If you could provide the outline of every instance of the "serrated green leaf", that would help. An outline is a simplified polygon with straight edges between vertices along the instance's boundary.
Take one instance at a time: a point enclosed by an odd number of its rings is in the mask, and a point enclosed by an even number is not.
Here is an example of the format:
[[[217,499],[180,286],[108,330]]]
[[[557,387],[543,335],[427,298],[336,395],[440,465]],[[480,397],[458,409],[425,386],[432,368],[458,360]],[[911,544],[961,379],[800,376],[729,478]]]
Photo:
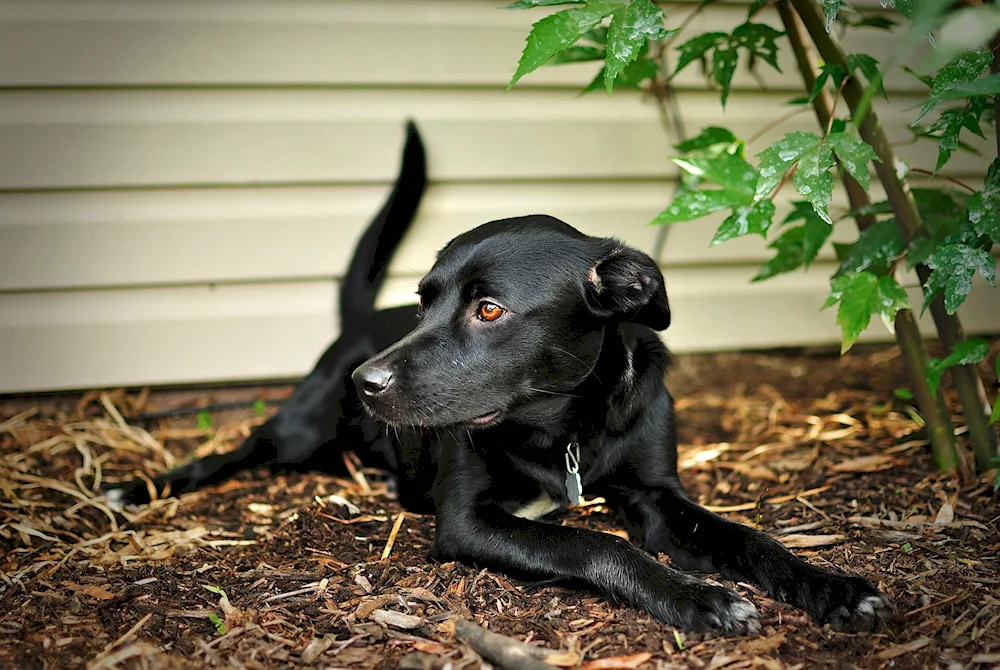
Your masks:
[[[519,0],[507,6],[504,9],[525,9],[543,6],[568,5],[586,4],[587,0]]]
[[[945,370],[953,366],[974,364],[984,359],[989,354],[989,345],[985,340],[979,339],[959,341],[945,359],[932,358],[928,362],[925,369],[926,377],[931,387],[931,393],[936,394],[942,376]]]
[[[934,172],[935,176],[947,162],[959,144],[961,131],[964,126],[963,116],[965,110],[945,110],[931,130],[943,130],[938,139],[939,152]],[[957,114],[946,114],[953,111],[957,111]]]
[[[942,93],[939,97],[941,101],[952,99],[983,96],[1000,94],[1000,74],[993,74],[975,80],[969,83],[960,85]]]
[[[752,281],[761,281],[776,275],[789,272],[803,266],[808,267],[814,259],[832,232],[832,227],[817,216],[811,204],[799,201],[795,203],[795,208],[785,220],[783,224],[798,220],[805,220],[805,224],[788,229],[768,246],[776,251],[776,255],[764,264]]]
[[[769,197],[774,188],[779,185],[793,165],[799,161],[802,155],[822,142],[822,138],[815,134],[802,131],[797,131],[788,134],[783,138],[757,154],[759,161],[758,168],[759,178],[755,194],[755,199],[761,199]]]
[[[882,82],[882,78],[879,71],[879,63],[875,58],[867,54],[851,54],[847,56],[847,63],[850,70],[859,70],[870,84],[875,83],[877,92],[881,94],[888,101],[887,93]]]
[[[778,48],[775,40],[785,34],[766,24],[747,22],[735,28],[732,34],[731,43],[734,48],[738,46],[746,48],[752,55],[765,61],[778,71],[781,71],[777,60]]]
[[[839,12],[840,4],[840,0],[822,0],[822,4],[824,8],[824,13],[826,21],[826,30],[828,34],[831,30],[834,22]]]
[[[227,631],[227,628],[223,620],[217,615],[215,613],[209,612],[208,617],[215,627],[219,636],[225,635]]]
[[[701,58],[721,40],[728,38],[728,34],[721,32],[708,32],[700,35],[678,46],[677,48],[680,54],[678,59],[678,63],[671,78],[675,76],[692,62]]]
[[[857,241],[851,247],[834,276],[864,271],[880,276],[885,276],[889,273],[906,246],[895,220],[889,219],[878,222],[861,232]]]
[[[651,59],[643,57],[631,63],[618,75],[613,84],[613,90],[639,90],[643,82],[656,76],[658,69],[657,63]],[[605,85],[605,67],[602,67],[595,78],[585,87],[581,93],[586,93],[603,89]]]
[[[674,198],[669,207],[656,217],[650,224],[666,224],[692,220],[719,211],[731,208],[749,205],[752,199],[744,193],[724,189],[720,190],[705,190],[687,191]]]
[[[827,144],[822,142],[802,153],[793,180],[796,191],[804,198],[812,204],[817,214],[829,224],[833,224],[828,212],[828,207],[832,197],[834,178],[832,170],[835,164],[833,152]]]
[[[573,46],[556,53],[545,65],[554,65],[567,63],[588,62],[606,59],[606,54],[603,48],[592,46]]]
[[[712,59],[712,70],[714,79],[721,89],[721,104],[724,109],[730,91],[732,79],[734,75],[738,62],[738,51],[734,48],[720,46],[715,49]]]
[[[988,172],[983,191],[977,193],[970,199],[968,207],[968,220],[976,234],[989,237],[993,242],[1000,243],[1000,157],[991,164]]]
[[[719,127],[710,126],[705,128],[695,137],[675,145],[675,149],[683,153],[689,153],[705,149],[719,145],[731,145],[738,142],[738,138],[728,129]]]
[[[607,92],[612,93],[615,79],[631,63],[637,58],[641,50],[647,46],[649,40],[663,38],[667,32],[663,26],[664,17],[662,11],[649,0],[632,0],[628,6],[615,12],[608,31],[607,40],[607,54],[604,79]]]
[[[911,240],[907,253],[907,265],[911,268],[925,261],[935,250],[940,245],[962,232],[966,219],[966,204],[968,200],[964,193],[951,189],[913,188],[912,194],[924,225],[916,236]]]
[[[713,157],[692,156],[681,158],[674,158],[673,161],[686,171],[718,184],[728,189],[744,193],[750,198],[754,195],[757,178],[756,170],[741,156],[735,154],[723,153]]]
[[[960,243],[944,244],[926,259],[927,266],[933,270],[924,286],[925,299],[923,309],[925,309],[936,296],[943,291],[946,311],[952,315],[964,301],[970,291],[974,275],[978,271],[991,285],[995,285],[995,260],[991,254],[984,250]]]
[[[812,90],[807,100],[808,103],[812,103],[815,99],[822,91],[827,81],[832,79],[835,86],[839,87],[843,79],[845,73],[840,66],[833,64],[824,64],[821,68],[817,76]]]
[[[533,24],[516,71],[507,88],[508,91],[525,75],[544,65],[557,53],[571,46],[608,16],[624,6],[622,2],[591,2],[582,7],[563,10],[550,15]]]
[[[771,201],[765,200],[734,208],[733,212],[720,226],[710,244],[714,246],[730,239],[750,234],[758,234],[765,237],[775,215],[775,206]]]
[[[824,308],[839,302],[837,321],[842,330],[842,354],[851,348],[859,336],[868,326],[872,316],[879,315],[890,331],[898,310],[909,308],[908,298],[904,288],[892,277],[877,277],[873,274],[864,271],[835,277],[831,283],[831,293],[825,304]]]
[[[851,136],[843,132],[832,132],[827,136],[826,141],[832,149],[840,163],[847,171],[867,192],[869,188],[870,178],[869,165],[871,161],[880,162],[872,146],[860,139]]]
[[[985,50],[969,51],[960,55],[941,68],[934,78],[930,96],[911,126],[915,125],[939,104],[948,98],[948,93],[961,86],[969,84],[982,75],[992,62],[993,57],[991,52]]]

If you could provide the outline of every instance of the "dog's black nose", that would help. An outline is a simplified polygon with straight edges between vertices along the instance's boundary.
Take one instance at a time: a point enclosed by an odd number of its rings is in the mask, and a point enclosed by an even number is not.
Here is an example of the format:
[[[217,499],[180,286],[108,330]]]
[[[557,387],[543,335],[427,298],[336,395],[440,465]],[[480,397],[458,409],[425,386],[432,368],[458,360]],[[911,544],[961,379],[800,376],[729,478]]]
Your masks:
[[[365,365],[356,370],[353,377],[356,386],[360,392],[369,397],[377,396],[386,391],[393,381],[393,375],[391,370],[387,367],[377,365],[371,366]]]

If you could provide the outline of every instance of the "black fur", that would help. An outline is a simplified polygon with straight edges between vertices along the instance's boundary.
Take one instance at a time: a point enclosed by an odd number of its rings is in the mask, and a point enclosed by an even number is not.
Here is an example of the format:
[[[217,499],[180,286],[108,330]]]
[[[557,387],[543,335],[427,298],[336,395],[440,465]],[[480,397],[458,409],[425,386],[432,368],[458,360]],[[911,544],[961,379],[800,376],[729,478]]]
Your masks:
[[[444,560],[460,560],[524,577],[585,585],[618,602],[644,609],[666,623],[693,630],[745,635],[760,630],[756,609],[732,590],[684,575],[675,568],[712,572],[757,584],[774,597],[800,607],[817,620],[845,630],[871,630],[888,614],[888,600],[867,580],[810,565],[761,532],[710,513],[686,498],[677,474],[672,398],[662,383],[669,356],[656,333],[670,325],[670,312],[662,276],[652,258],[613,239],[592,238],[551,217],[538,215],[489,222],[450,241],[420,285],[419,323],[413,307],[375,311],[373,305],[390,254],[411,220],[425,183],[422,146],[411,125],[396,191],[361,242],[344,284],[342,333],[283,407],[232,454],[211,456],[155,478],[156,488],[177,494],[222,480],[239,470],[259,466],[328,470],[340,462],[339,452],[367,445],[367,463],[390,469],[397,476],[401,502],[410,509],[438,515],[432,556]],[[621,517],[637,546],[610,535],[523,518],[532,502],[566,508],[567,448],[579,444],[583,488],[588,494],[604,496]],[[150,498],[141,481],[107,494],[113,502],[143,503]],[[674,567],[665,567],[650,554],[667,553]]]

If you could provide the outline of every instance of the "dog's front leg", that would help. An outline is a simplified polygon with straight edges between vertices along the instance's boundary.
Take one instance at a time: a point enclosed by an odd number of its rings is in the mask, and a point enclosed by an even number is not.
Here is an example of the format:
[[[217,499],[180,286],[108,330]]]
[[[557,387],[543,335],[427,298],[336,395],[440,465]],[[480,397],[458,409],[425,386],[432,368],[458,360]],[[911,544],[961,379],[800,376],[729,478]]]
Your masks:
[[[665,566],[620,538],[607,534],[516,518],[491,502],[468,503],[469,498],[461,499],[451,496],[438,509],[436,537],[431,555],[442,560],[457,560],[520,576],[584,583],[615,602],[628,604],[647,611],[665,623],[694,631],[713,631],[721,634],[740,635],[758,632],[760,628],[756,609],[732,590],[690,577]]]
[[[889,616],[889,599],[866,579],[833,571],[807,563],[793,554],[776,540],[753,528],[727,520],[699,506],[685,497],[677,483],[654,491],[633,491],[630,496],[630,506],[639,512],[644,533],[644,546],[650,551],[667,553],[678,567],[720,573],[728,578],[758,583],[773,597],[803,609],[820,623],[829,623],[836,629],[848,631],[870,631]]]

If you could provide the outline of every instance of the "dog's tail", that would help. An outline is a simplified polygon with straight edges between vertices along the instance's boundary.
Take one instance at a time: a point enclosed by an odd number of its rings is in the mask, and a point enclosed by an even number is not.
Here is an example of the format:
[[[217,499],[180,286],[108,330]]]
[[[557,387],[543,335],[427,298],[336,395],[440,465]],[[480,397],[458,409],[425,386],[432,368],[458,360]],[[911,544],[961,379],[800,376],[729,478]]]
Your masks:
[[[406,123],[406,136],[400,170],[393,191],[358,243],[341,287],[340,300],[341,326],[357,322],[373,311],[377,294],[384,282],[392,254],[414,218],[427,182],[424,146],[416,126],[411,120]]]

